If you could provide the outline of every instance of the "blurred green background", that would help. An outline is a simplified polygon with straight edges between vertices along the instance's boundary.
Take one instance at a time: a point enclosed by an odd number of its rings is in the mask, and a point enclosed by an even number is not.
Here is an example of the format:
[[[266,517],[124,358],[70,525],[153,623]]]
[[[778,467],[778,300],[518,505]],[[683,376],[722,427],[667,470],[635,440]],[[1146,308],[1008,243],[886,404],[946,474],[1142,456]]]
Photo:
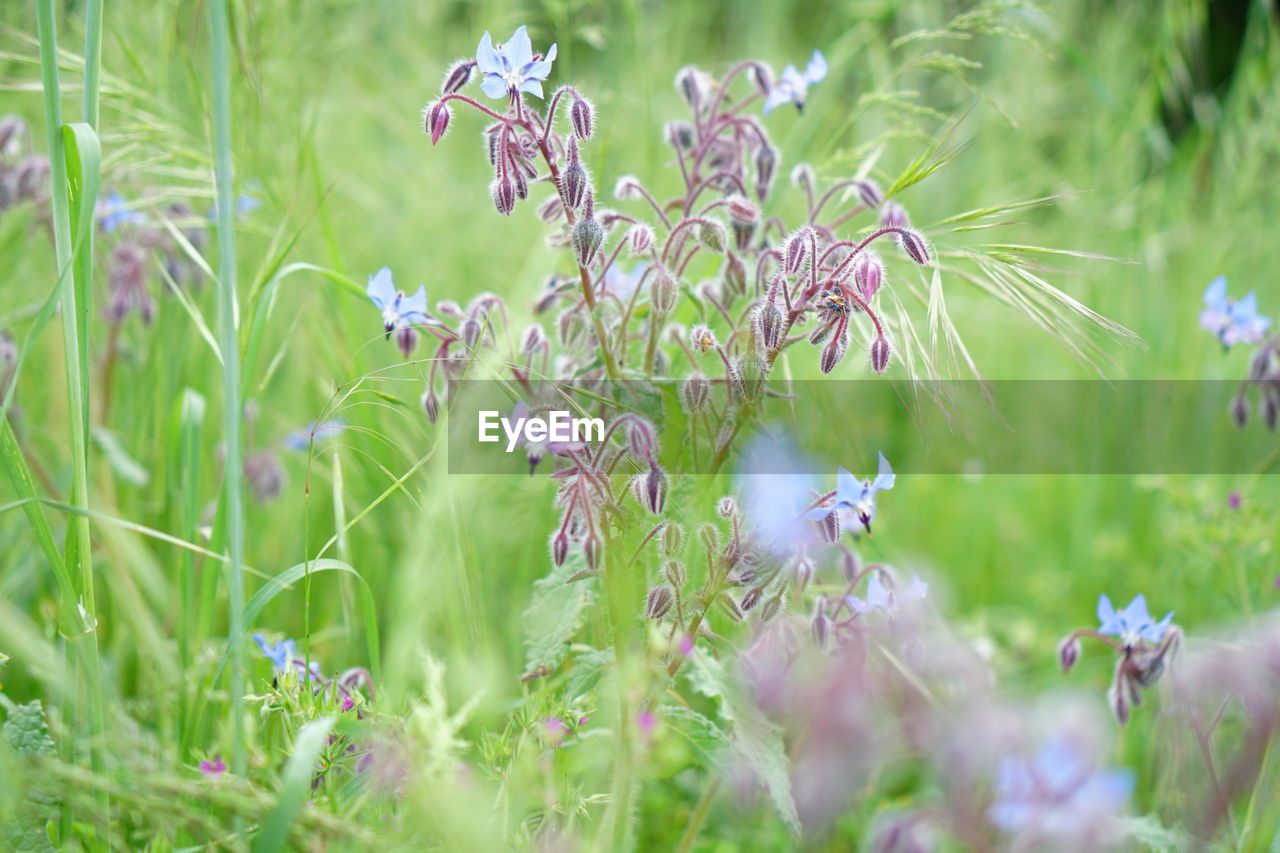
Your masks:
[[[1280,313],[1275,224],[1280,216],[1280,34],[1273,2],[1078,2],[1042,5],[941,2],[600,3],[304,2],[233,2],[235,156],[239,188],[264,202],[241,222],[242,299],[278,254],[331,267],[358,281],[387,264],[405,290],[424,283],[432,300],[500,293],[521,323],[556,260],[529,205],[504,219],[491,208],[479,117],[458,110],[448,136],[433,149],[419,121],[450,60],[471,54],[485,29],[498,38],[527,23],[535,46],[560,45],[551,83],[573,82],[596,102],[599,128],[586,156],[603,193],[623,174],[640,174],[660,196],[679,180],[665,165],[662,123],[683,115],[672,77],[686,63],[721,71],[744,56],[782,68],[821,48],[832,68],[802,114],[780,109],[765,121],[783,153],[781,173],[806,160],[824,182],[853,174],[873,141],[885,143],[873,173],[886,184],[952,122],[956,157],[900,198],[919,227],[976,207],[1059,194],[1056,204],[1011,215],[999,241],[1073,249],[1123,260],[1053,260],[1053,283],[1141,336],[1141,348],[1107,344],[1107,377],[1234,378],[1245,374],[1247,353],[1222,351],[1197,325],[1201,291],[1214,275],[1227,274],[1235,293],[1256,289],[1263,313]],[[445,662],[452,696],[481,698],[471,734],[500,723],[522,688],[521,614],[548,565],[544,546],[556,519],[547,480],[452,476],[418,405],[424,374],[383,341],[374,308],[317,277],[293,276],[281,288],[251,388],[248,449],[272,446],[305,423],[338,414],[354,427],[316,455],[285,454],[285,486],[278,500],[250,505],[248,563],[271,575],[314,554],[344,520],[370,510],[333,549],[357,568],[375,593],[383,650],[383,682],[392,699],[418,689],[419,649]],[[1191,634],[1276,605],[1276,478],[1259,474],[1235,477],[908,477],[882,499],[877,534],[863,555],[932,577],[944,610],[987,646],[1013,686],[1055,685],[1055,638],[1090,621],[1099,591],[1123,601],[1144,590],[1155,613],[1172,609]],[[201,2],[107,2],[103,116],[104,184],[152,206],[185,197],[202,213],[211,198],[206,16]],[[148,478],[127,483],[99,452],[91,504],[104,514],[170,530],[178,486],[172,425],[183,388],[194,387],[211,402],[202,451],[202,506],[216,498],[218,365],[177,302],[152,281],[160,311],[149,329],[132,320],[123,331],[109,431]],[[138,719],[161,730],[174,685],[175,549],[99,524],[103,644],[114,690]],[[53,637],[56,592],[20,513],[0,514],[0,650],[12,654],[4,689],[17,699],[38,696],[56,676],[32,663]],[[947,283],[948,306],[984,374],[994,378],[1076,378],[1097,375],[1029,321],[956,280]],[[17,393],[26,436],[56,484],[69,482],[60,342],[52,329],[38,341]],[[0,325],[19,334],[53,278],[50,243],[28,213],[0,219]],[[21,113],[43,139],[32,9],[8,2],[0,10],[0,114]],[[308,605],[314,653],[332,667],[366,664],[351,584],[321,576]],[[253,626],[303,634],[302,593],[279,596]],[[686,488],[691,516],[705,515],[728,484],[704,478]],[[62,18],[63,47],[74,54],[83,25],[74,3]],[[1150,720],[1138,721],[1122,748],[1138,757]],[[660,786],[641,806],[648,818],[670,807]],[[1104,662],[1071,676],[1102,688]],[[829,461],[865,473],[876,449],[858,459]],[[194,300],[212,318],[214,293],[207,285]],[[69,95],[77,97],[74,56],[64,68]],[[106,332],[95,327],[91,347],[102,353]],[[375,502],[425,456],[421,469]]]

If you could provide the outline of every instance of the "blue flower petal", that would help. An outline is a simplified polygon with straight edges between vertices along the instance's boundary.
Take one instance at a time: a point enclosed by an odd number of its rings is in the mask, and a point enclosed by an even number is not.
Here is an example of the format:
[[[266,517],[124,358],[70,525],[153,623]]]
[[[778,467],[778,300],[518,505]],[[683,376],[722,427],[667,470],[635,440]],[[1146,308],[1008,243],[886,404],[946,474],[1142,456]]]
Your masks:
[[[481,83],[481,89],[488,97],[496,99],[507,98],[507,88],[504,80],[499,74],[490,74],[486,74]]]
[[[384,310],[395,300],[396,291],[390,269],[384,266],[375,274],[369,278],[367,288],[367,295],[379,310]]]
[[[494,73],[501,73],[503,69],[499,54],[493,47],[490,33],[486,31],[478,45],[476,55],[477,67],[480,72],[485,74]]]
[[[533,52],[530,38],[527,33],[527,28],[522,25],[516,30],[508,41],[501,46],[502,59],[508,63],[508,67],[514,68],[526,65],[533,59]]]

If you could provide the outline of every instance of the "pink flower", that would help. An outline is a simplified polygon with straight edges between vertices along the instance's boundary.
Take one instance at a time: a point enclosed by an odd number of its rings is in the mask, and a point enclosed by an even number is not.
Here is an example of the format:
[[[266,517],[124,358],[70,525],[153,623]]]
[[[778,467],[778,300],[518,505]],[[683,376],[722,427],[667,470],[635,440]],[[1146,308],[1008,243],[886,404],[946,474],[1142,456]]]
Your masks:
[[[220,756],[216,756],[212,761],[207,759],[201,762],[199,766],[200,773],[208,780],[213,780],[221,777],[227,770],[226,766]]]

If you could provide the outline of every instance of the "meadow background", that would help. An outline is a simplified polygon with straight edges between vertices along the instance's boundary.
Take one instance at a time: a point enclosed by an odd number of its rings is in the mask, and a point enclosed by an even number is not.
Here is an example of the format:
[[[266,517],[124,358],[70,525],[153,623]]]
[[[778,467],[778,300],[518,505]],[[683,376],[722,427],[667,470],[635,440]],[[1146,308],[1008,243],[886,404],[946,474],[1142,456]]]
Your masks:
[[[1035,5],[926,2],[757,3],[290,1],[231,3],[233,148],[238,190],[262,202],[237,220],[242,318],[255,312],[263,283],[281,263],[312,262],[358,281],[387,264],[405,289],[424,283],[432,300],[495,292],[526,313],[555,260],[530,209],[504,219],[493,211],[476,117],[458,113],[446,143],[433,150],[419,120],[449,61],[472,53],[481,34],[528,25],[536,45],[559,43],[553,82],[574,82],[595,100],[599,124],[591,161],[601,188],[622,174],[656,175],[666,157],[660,125],[682,111],[672,75],[688,62],[719,70],[746,56],[780,67],[822,49],[832,69],[799,118],[788,108],[767,119],[788,168],[802,158],[828,179],[855,171],[868,142],[890,132],[876,173],[892,176],[956,120],[957,155],[901,199],[919,226],[974,207],[1061,193],[1058,203],[1017,216],[1014,242],[1077,249],[1127,261],[1064,261],[1054,283],[1142,337],[1142,347],[1108,346],[1108,378],[1237,378],[1246,371],[1247,354],[1223,351],[1195,323],[1206,282],[1225,273],[1236,291],[1257,290],[1263,313],[1280,311],[1275,224],[1280,216],[1280,27],[1273,2],[1080,2]],[[299,272],[279,286],[256,363],[244,379],[255,415],[246,424],[246,451],[277,450],[284,480],[274,500],[248,499],[246,563],[271,576],[326,551],[356,567],[362,583],[332,572],[274,597],[248,628],[310,638],[311,654],[331,669],[376,665],[379,713],[405,713],[429,688],[422,653],[441,663],[448,707],[471,703],[459,752],[482,767],[521,714],[536,715],[536,686],[525,686],[522,614],[548,565],[545,543],[557,520],[545,478],[450,476],[439,435],[419,409],[424,368],[400,362],[368,301],[320,276]],[[929,576],[940,608],[988,650],[1006,688],[1027,694],[1060,684],[1053,644],[1067,631],[1091,621],[1100,591],[1121,602],[1140,592],[1195,636],[1277,606],[1278,486],[1271,470],[1233,477],[904,477],[882,503],[879,527],[863,556]],[[100,642],[116,783],[137,798],[115,835],[86,843],[167,849],[217,842],[184,824],[183,809],[201,811],[199,760],[228,752],[226,684],[210,684],[226,641],[225,600],[213,563],[125,526],[93,520]],[[220,482],[221,370],[189,314],[155,278],[156,321],[122,325],[107,421],[101,421],[107,328],[91,310],[93,424],[88,502],[95,512],[188,539],[211,522]],[[152,210],[181,198],[202,218],[213,202],[207,12],[201,2],[106,3],[101,118],[103,184]],[[58,589],[7,484],[0,495],[0,647],[4,696],[55,705],[67,675],[58,662]],[[991,378],[1083,378],[1098,375],[1021,316],[956,287],[948,304],[980,367]],[[34,341],[17,389],[15,423],[29,455],[47,472],[46,497],[65,500],[71,479],[62,339],[55,322]],[[57,275],[50,239],[29,208],[0,217],[0,325],[20,341]],[[637,805],[640,849],[671,849],[702,791],[697,764],[675,738],[659,742]],[[383,808],[354,799],[334,812],[366,834],[435,826],[451,849],[492,849],[522,818],[522,805],[492,823],[483,803],[463,797],[441,831],[437,804],[416,803],[393,824]],[[6,2],[0,10],[0,113],[26,117],[40,152],[44,137],[34,8]],[[697,850],[777,849],[790,843],[767,804],[744,808],[727,797],[714,803]],[[75,3],[58,6],[66,111],[78,114],[84,11]],[[263,718],[250,727],[250,759],[265,788],[282,773],[289,740]],[[555,789],[574,773],[597,774],[608,753],[586,749],[547,781],[539,764],[487,785]],[[1155,714],[1142,715],[1117,738],[1116,764],[1152,768]],[[350,427],[316,453],[283,451],[281,439],[311,422],[338,416]],[[821,846],[848,850],[884,802],[861,802]],[[913,33],[953,27],[944,49],[966,62],[930,68]],[[208,408],[189,451],[183,451],[183,401],[191,388]],[[701,477],[689,499],[694,520],[728,484]],[[1092,654],[1070,678],[1103,689],[1108,661]],[[371,593],[381,660],[370,662],[363,587]],[[208,283],[187,293],[212,327],[216,292]],[[1160,779],[1141,776],[1134,811],[1152,809]],[[251,651],[250,691],[269,681],[270,665]],[[63,780],[69,801],[96,794],[80,777]],[[185,781],[179,797],[147,779]],[[201,591],[195,613],[179,606],[192,587]],[[60,542],[68,516],[47,510]],[[829,460],[861,473],[866,460]],[[0,802],[17,796],[0,778]]]

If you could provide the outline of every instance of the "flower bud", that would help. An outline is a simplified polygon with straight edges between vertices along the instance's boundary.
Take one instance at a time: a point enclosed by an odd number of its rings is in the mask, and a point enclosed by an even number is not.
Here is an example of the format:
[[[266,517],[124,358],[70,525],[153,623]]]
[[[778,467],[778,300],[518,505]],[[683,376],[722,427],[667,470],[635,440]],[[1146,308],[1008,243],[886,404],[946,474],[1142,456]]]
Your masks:
[[[564,207],[561,198],[557,195],[551,196],[539,206],[536,212],[538,217],[545,222],[550,223],[554,223],[564,215]]]
[[[705,550],[709,553],[713,553],[719,548],[719,533],[718,529],[715,525],[708,522],[701,525],[698,530],[698,535]]]
[[[877,373],[884,373],[888,366],[891,354],[891,347],[888,341],[882,334],[872,341],[870,349],[870,359],[873,370]]]
[[[435,392],[434,388],[428,388],[421,398],[421,402],[429,422],[434,425],[437,421],[439,416],[439,400]]]
[[[904,208],[898,204],[893,202],[889,202],[884,204],[881,210],[880,222],[883,227],[905,227],[909,225],[909,218]]]
[[[677,282],[665,266],[658,266],[651,279],[650,284],[651,302],[655,311],[663,315],[667,314],[675,307],[679,290]]]
[[[751,80],[762,97],[767,97],[770,93],[774,84],[772,71],[767,65],[761,62],[757,62],[752,64],[749,75]]]
[[[706,406],[709,395],[709,382],[702,374],[695,372],[688,377],[682,384],[681,389],[682,400],[687,411],[692,414],[700,411]]]
[[[571,122],[574,133],[578,139],[587,140],[592,134],[594,126],[594,109],[590,102],[583,97],[575,95],[570,111]]]
[[[565,201],[572,209],[578,209],[583,203],[584,199],[588,192],[589,182],[589,177],[576,152],[576,142],[571,138],[570,143],[571,155],[564,171],[561,176]]]
[[[563,565],[567,557],[569,545],[569,539],[563,529],[559,529],[552,538],[551,545],[553,562],[558,567]]]
[[[574,249],[577,262],[580,267],[585,267],[589,265],[603,241],[604,235],[603,229],[595,219],[590,217],[582,217],[573,227],[571,234],[571,241]]]
[[[811,233],[807,227],[799,230],[789,237],[783,247],[783,270],[788,275],[797,275],[807,260]]]
[[[812,635],[816,646],[821,650],[825,651],[828,644],[831,623],[821,600],[811,622]]]
[[[583,554],[586,565],[590,570],[595,571],[599,569],[601,562],[603,547],[600,537],[594,531],[590,531],[587,535],[583,543]]]
[[[443,94],[455,93],[464,87],[469,81],[476,64],[474,60],[462,59],[450,66],[445,75],[441,90]]]
[[[726,255],[726,260],[723,270],[723,277],[727,291],[737,297],[744,295],[746,291],[746,278],[747,272],[743,261],[730,250]]]
[[[1247,421],[1249,413],[1249,407],[1248,402],[1243,393],[1238,393],[1232,400],[1229,409],[1230,415],[1238,427],[1243,428]]]
[[[522,338],[521,352],[525,355],[530,355],[535,353],[546,344],[546,336],[541,324],[534,323],[527,328]]]
[[[418,334],[417,330],[411,326],[406,326],[396,331],[396,343],[404,358],[408,359],[411,355],[416,345]]]
[[[717,504],[717,512],[720,517],[727,519],[733,518],[738,512],[738,505],[735,499],[731,496],[725,496],[720,498]]]
[[[629,419],[628,428],[628,448],[632,455],[639,459],[652,461],[657,444],[655,435],[652,425],[647,421],[638,417]]]
[[[761,219],[761,210],[758,206],[742,196],[734,195],[729,198],[727,204],[727,211],[731,220],[735,224],[755,225]]]
[[[700,91],[699,70],[692,66],[686,66],[679,69],[675,77],[675,85],[677,90],[688,105],[696,109],[700,106]]]
[[[639,475],[633,480],[638,502],[648,510],[651,514],[660,515],[664,509],[667,492],[667,479],[661,468],[655,464],[651,464],[649,471],[645,474]]]
[[[1073,635],[1060,642],[1057,649],[1058,659],[1064,673],[1068,673],[1073,667],[1077,661],[1081,650],[1081,644],[1079,638]]]
[[[762,144],[758,150],[755,157],[757,198],[762,202],[768,195],[774,178],[778,157],[776,150],[770,144]]]
[[[842,330],[831,337],[823,348],[820,360],[820,369],[824,374],[829,373],[836,367],[846,354],[849,342],[849,335]]]
[[[727,232],[723,224],[713,219],[706,219],[700,225],[698,232],[699,238],[705,247],[715,252],[721,252],[725,250],[727,245]]]
[[[792,170],[790,174],[791,183],[801,190],[811,194],[814,192],[815,178],[812,167],[806,163],[799,163]]]
[[[428,105],[424,112],[425,132],[430,136],[432,144],[435,145],[447,130],[451,119],[451,111],[446,103],[442,101],[436,101]]]
[[[517,198],[524,201],[528,196],[528,185],[526,177],[522,170],[516,169],[512,174],[513,184]]]
[[[783,321],[782,313],[773,301],[769,300],[761,304],[756,313],[756,326],[761,344],[766,350],[775,350],[780,346]]]
[[[839,510],[835,510],[816,522],[818,529],[820,538],[827,544],[834,544],[838,542],[840,538],[840,527]]]
[[[461,333],[462,340],[466,349],[473,350],[479,345],[483,330],[483,326],[474,316],[470,317],[462,324]]]
[[[841,568],[842,574],[846,582],[852,583],[858,576],[861,570],[860,560],[855,552],[848,550],[843,550],[842,555]]]
[[[668,122],[664,128],[667,141],[671,146],[679,151],[687,151],[693,147],[694,137],[694,128],[686,122]]]
[[[899,239],[902,250],[914,261],[923,266],[928,266],[930,262],[930,252],[923,237],[917,232],[910,230],[899,231]]]
[[[1280,414],[1280,401],[1278,401],[1276,395],[1268,390],[1264,390],[1261,403],[1262,417],[1269,430],[1275,431]]]
[[[753,223],[749,224],[735,220],[731,220],[731,226],[733,233],[735,247],[741,252],[748,252],[751,246],[752,240],[756,231],[756,225]]]
[[[870,303],[882,285],[883,269],[878,259],[868,252],[863,252],[854,263],[853,278],[860,295],[865,302]]]
[[[687,572],[686,568],[682,562],[678,560],[667,560],[664,565],[664,576],[671,585],[677,589],[683,587],[687,580]]]
[[[630,175],[624,175],[617,180],[614,187],[614,197],[621,201],[632,201],[642,199],[641,189],[641,185],[637,177]]]
[[[669,612],[674,601],[674,597],[671,588],[661,585],[651,589],[647,595],[645,611],[646,617],[653,620],[660,620]]]
[[[637,223],[628,230],[626,238],[628,242],[630,252],[634,255],[641,255],[649,251],[653,246],[655,237],[651,227],[643,223]]]
[[[1128,722],[1130,714],[1130,706],[1128,692],[1125,686],[1121,684],[1121,680],[1117,679],[1108,690],[1107,697],[1110,708],[1118,723],[1123,726]]]
[[[833,330],[838,324],[837,320],[833,319],[829,321],[821,323],[814,328],[808,335],[808,342],[816,346],[820,345],[827,340]]]
[[[861,201],[869,208],[875,209],[879,207],[883,201],[883,194],[879,187],[874,181],[868,180],[859,180],[854,185]]]
[[[508,174],[500,174],[492,183],[490,189],[495,208],[503,215],[509,215],[513,209],[516,199],[515,185]]]
[[[742,598],[740,602],[740,608],[744,611],[750,611],[758,605],[762,596],[763,589],[757,586],[750,589]]]

